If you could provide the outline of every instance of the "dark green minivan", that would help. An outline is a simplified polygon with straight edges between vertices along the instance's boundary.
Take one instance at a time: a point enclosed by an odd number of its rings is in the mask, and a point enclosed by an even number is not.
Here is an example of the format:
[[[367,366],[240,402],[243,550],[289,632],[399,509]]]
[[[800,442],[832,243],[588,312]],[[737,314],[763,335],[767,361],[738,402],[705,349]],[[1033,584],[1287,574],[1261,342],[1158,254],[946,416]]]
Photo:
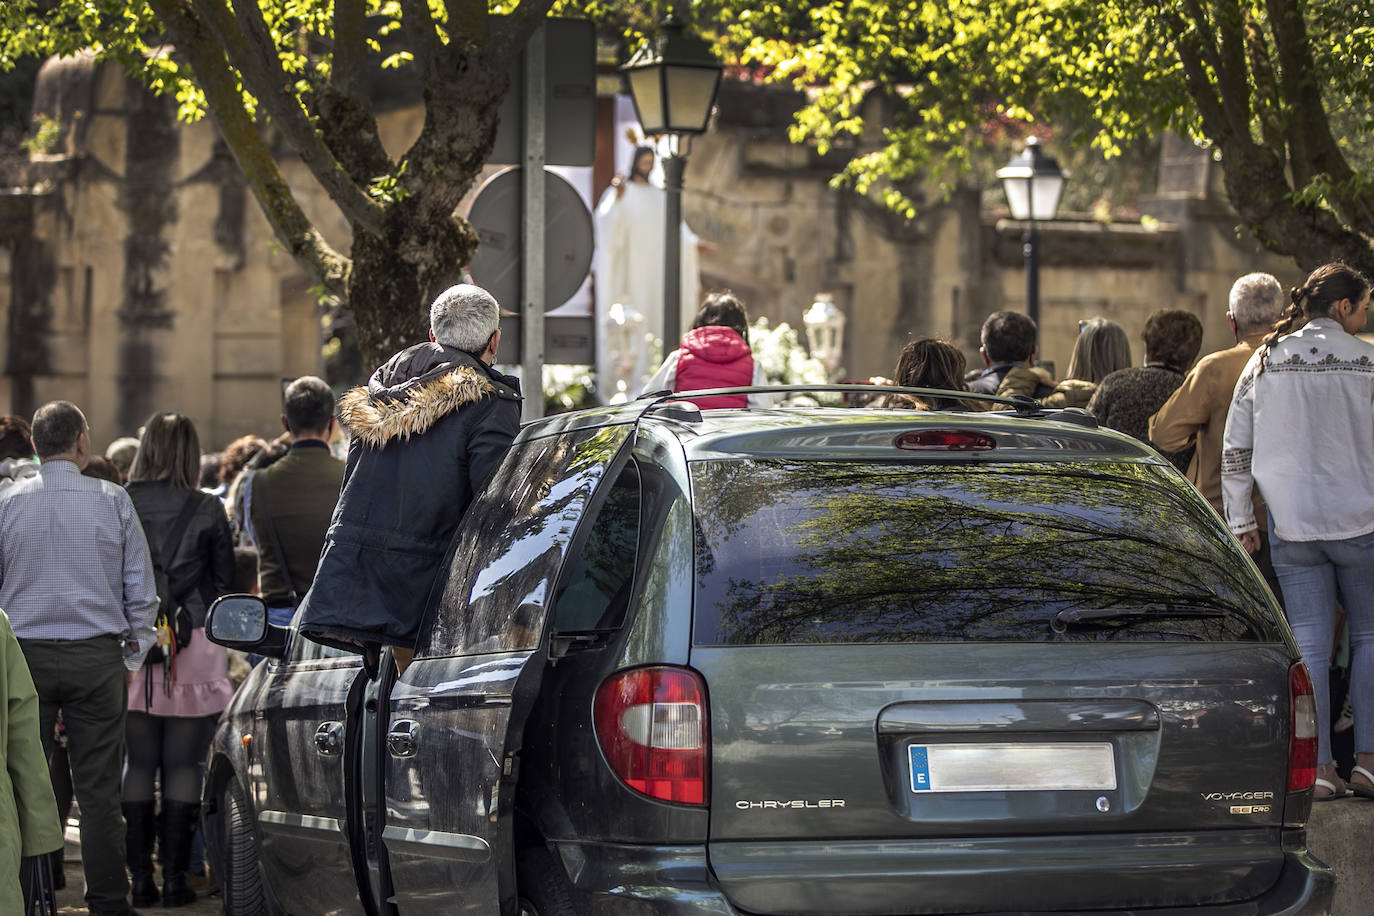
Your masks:
[[[1334,879],[1304,844],[1316,760],[1312,687],[1278,608],[1250,561],[1203,499],[1158,454],[1072,410],[972,413],[809,408],[698,411],[685,403],[639,403],[529,423],[464,522],[430,601],[414,661],[400,676],[385,658],[375,677],[358,660],[239,619],[217,607],[210,628],[272,649],[221,722],[205,796],[231,913],[286,912],[578,914],[1208,914],[1232,916],[1327,913]]]

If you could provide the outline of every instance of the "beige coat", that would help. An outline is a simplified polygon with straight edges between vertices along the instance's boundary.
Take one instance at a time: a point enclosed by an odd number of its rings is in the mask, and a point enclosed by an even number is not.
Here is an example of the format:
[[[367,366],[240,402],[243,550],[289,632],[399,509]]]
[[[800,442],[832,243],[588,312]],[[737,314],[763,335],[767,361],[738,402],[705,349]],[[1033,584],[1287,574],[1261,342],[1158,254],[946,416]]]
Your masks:
[[[1219,514],[1224,514],[1221,478],[1221,459],[1224,431],[1236,384],[1247,362],[1265,335],[1260,332],[1246,337],[1231,348],[1213,353],[1198,361],[1185,377],[1182,384],[1149,420],[1148,433],[1151,444],[1163,452],[1179,452],[1194,443],[1197,448],[1186,475]],[[1256,498],[1256,513],[1262,513],[1262,503]]]

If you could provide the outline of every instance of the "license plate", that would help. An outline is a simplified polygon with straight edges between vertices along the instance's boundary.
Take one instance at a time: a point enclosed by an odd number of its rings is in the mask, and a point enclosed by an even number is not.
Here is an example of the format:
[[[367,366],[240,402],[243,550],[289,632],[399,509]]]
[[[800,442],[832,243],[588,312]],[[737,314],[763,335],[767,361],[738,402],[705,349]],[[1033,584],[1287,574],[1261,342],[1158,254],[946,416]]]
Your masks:
[[[911,745],[908,749],[912,791],[919,792],[1055,791],[1060,790],[1114,790],[1117,785],[1112,744],[1098,743],[1010,744],[965,744]]]

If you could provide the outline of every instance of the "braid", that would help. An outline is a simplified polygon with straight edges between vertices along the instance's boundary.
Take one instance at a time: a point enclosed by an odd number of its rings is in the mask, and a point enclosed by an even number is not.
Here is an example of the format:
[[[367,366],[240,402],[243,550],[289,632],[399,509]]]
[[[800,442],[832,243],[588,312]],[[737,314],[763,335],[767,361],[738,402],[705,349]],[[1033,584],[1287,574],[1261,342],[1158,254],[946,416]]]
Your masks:
[[[1261,355],[1256,375],[1262,373],[1267,363],[1268,353],[1279,339],[1292,331],[1304,316],[1304,301],[1311,292],[1305,287],[1295,287],[1290,290],[1291,303],[1284,311],[1260,344]]]
[[[1303,286],[1290,288],[1291,303],[1258,347],[1261,355],[1256,375],[1263,372],[1271,349],[1284,336],[1315,318],[1330,316],[1334,306],[1343,300],[1360,302],[1369,292],[1369,282],[1363,275],[1343,263],[1334,262],[1318,268],[1309,275]]]

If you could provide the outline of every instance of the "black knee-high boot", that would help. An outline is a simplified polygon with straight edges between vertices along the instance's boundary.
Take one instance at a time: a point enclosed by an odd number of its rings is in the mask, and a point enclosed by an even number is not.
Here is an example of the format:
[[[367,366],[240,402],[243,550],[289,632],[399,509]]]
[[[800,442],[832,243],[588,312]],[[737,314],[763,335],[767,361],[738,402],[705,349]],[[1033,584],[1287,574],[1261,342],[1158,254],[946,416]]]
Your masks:
[[[186,873],[189,865],[192,827],[199,818],[199,804],[163,800],[164,828],[163,875],[162,897],[164,907],[180,907],[195,901],[197,894],[186,884]]]
[[[126,824],[126,860],[131,876],[131,894],[133,906],[149,905],[158,902],[160,895],[154,879],[153,852],[156,829],[155,801],[142,802],[125,802],[122,806]]]

